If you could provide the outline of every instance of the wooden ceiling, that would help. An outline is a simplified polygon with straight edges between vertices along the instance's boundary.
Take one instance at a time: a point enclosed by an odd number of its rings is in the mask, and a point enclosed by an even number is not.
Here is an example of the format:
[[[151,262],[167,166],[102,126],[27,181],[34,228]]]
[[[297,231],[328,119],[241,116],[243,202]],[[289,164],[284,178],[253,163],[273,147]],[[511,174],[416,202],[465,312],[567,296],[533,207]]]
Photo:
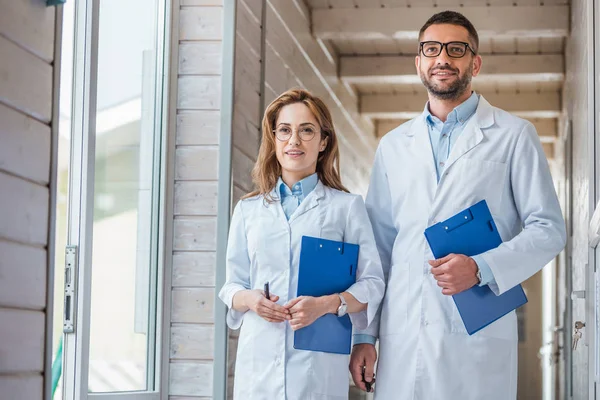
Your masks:
[[[558,136],[558,118],[562,109],[562,91],[565,74],[564,56],[566,39],[569,31],[569,2],[565,0],[305,0],[311,9],[312,34],[326,46],[333,49],[339,59],[339,78],[357,94],[362,115],[373,120],[379,138],[392,128],[422,112],[427,96],[414,67],[419,28],[432,15],[446,9],[458,11],[468,17],[478,30],[483,64],[481,74],[472,80],[474,89],[484,95],[492,104],[529,119],[535,123],[549,158],[554,158],[554,144]]]

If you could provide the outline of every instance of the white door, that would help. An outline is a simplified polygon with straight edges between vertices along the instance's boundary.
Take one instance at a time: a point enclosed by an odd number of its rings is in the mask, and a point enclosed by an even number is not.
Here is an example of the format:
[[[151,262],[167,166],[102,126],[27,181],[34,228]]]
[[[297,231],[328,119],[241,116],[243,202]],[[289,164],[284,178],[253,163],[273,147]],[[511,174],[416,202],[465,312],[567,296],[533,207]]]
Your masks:
[[[160,290],[162,278],[160,274],[163,190],[162,186],[164,171],[161,165],[165,134],[163,130],[163,78],[165,31],[165,0],[72,0],[65,4],[63,31],[63,95],[70,96],[71,102],[61,101],[62,128],[69,149],[65,215],[66,219],[66,247],[56,250],[65,252],[64,293],[62,395],[57,393],[53,398],[66,400],[105,399],[159,399],[160,365]]]

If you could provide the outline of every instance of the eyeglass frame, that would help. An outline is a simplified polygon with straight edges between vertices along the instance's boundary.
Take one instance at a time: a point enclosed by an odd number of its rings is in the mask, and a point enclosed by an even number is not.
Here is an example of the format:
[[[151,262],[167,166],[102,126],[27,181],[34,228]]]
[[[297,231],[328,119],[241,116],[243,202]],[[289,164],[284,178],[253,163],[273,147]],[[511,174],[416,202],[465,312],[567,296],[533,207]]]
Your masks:
[[[468,42],[454,41],[444,43],[437,41],[424,41],[419,43],[419,54],[421,54],[425,57],[430,58],[438,57],[445,49],[447,54],[450,58],[459,59],[464,57],[467,53],[467,49],[471,51],[473,55],[478,55],[473,49]],[[448,45],[452,43],[465,45],[465,52],[462,56],[458,57],[452,56],[448,51]],[[423,51],[423,46],[427,43],[438,43],[441,47],[439,53],[435,55],[425,55]]]
[[[278,137],[277,132],[278,128],[273,129],[272,132],[275,136],[276,139],[282,142],[289,141],[293,135],[295,130],[299,139],[304,142],[308,142],[312,140],[313,140],[317,133],[322,133],[322,131],[320,130],[314,132],[310,139],[302,139],[302,138],[298,129],[294,129],[291,127],[288,128],[292,131],[287,139],[281,139]]]

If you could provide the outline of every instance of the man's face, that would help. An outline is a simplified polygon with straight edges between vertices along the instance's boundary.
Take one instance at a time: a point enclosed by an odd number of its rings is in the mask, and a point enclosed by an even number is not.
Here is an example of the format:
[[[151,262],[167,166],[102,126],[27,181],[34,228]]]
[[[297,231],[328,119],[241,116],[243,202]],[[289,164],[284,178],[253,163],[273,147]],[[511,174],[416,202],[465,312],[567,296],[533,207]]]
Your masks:
[[[453,58],[448,55],[447,48],[445,47],[437,57],[425,57],[421,51],[417,56],[415,62],[420,78],[430,94],[441,100],[455,100],[461,97],[466,91],[470,91],[471,78],[478,75],[481,67],[481,59],[480,55],[474,55],[468,48],[463,58]],[[420,42],[435,41],[443,43],[454,42],[467,42],[472,47],[467,30],[460,26],[448,24],[433,24],[424,32]]]

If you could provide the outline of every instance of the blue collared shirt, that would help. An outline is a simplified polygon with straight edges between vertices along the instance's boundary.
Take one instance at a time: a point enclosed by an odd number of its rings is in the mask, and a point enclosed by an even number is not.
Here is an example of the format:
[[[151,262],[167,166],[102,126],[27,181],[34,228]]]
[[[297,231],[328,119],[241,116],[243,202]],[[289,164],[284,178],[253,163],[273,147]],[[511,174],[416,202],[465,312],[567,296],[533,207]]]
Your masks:
[[[294,184],[292,188],[289,188],[283,181],[281,177],[279,178],[276,186],[280,195],[282,208],[288,220],[301,203],[315,188],[318,182],[318,174],[315,173]]]
[[[423,114],[426,120],[435,164],[438,182],[445,169],[445,165],[450,155],[452,148],[464,130],[467,123],[475,113],[479,102],[479,96],[474,91],[469,98],[455,108],[449,113],[445,122],[432,115],[429,110],[429,101],[426,105]],[[481,276],[481,286],[491,283],[495,283],[495,279],[489,266],[481,256],[474,256],[473,258],[476,262],[480,270]],[[376,340],[374,336],[358,334],[354,336],[354,344],[367,343],[375,344]]]

